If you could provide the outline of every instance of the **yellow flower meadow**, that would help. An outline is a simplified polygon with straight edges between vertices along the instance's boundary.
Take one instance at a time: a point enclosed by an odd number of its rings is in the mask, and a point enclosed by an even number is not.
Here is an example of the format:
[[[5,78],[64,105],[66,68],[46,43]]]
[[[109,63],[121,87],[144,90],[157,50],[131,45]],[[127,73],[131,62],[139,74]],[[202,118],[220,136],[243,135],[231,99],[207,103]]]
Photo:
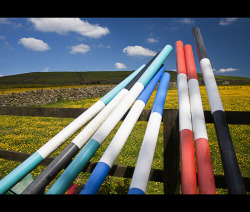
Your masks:
[[[33,153],[72,121],[74,119],[66,118],[28,117],[2,115],[0,125],[0,149],[16,151],[28,153]],[[250,146],[249,137],[250,127],[247,125],[229,125],[230,130],[242,176],[246,177],[250,177]],[[218,86],[225,111],[249,111],[250,90],[250,86]],[[115,162],[117,164],[131,166],[135,166],[147,124],[145,121],[138,121],[135,126],[123,148]],[[223,175],[223,169],[215,130],[213,124],[207,124],[207,128],[211,154],[213,165],[214,174],[219,175]],[[127,193],[131,179],[112,177],[108,176],[98,193],[106,193],[118,194]],[[58,103],[44,105],[48,107],[69,107],[88,108],[101,98],[94,98],[75,101],[62,101]],[[151,168],[158,169],[163,169],[163,123],[161,126],[153,162]],[[164,108],[167,109],[178,109],[178,93],[177,89],[169,89]],[[18,162],[0,159],[0,180],[21,163]],[[96,153],[91,160],[93,162],[98,162],[100,158],[115,134],[122,122],[119,123]],[[149,182],[147,192],[147,194],[163,194],[163,183],[157,182]],[[204,110],[210,110],[205,86],[200,86],[201,96]],[[85,184],[90,174],[85,173],[81,173],[75,181],[76,185],[81,185]],[[151,109],[153,104],[156,93],[155,89],[144,109]],[[51,156],[56,157],[69,143],[75,135],[54,152]],[[42,166],[39,166],[30,173],[35,178],[46,168]],[[224,189],[217,189],[217,193],[225,193]]]

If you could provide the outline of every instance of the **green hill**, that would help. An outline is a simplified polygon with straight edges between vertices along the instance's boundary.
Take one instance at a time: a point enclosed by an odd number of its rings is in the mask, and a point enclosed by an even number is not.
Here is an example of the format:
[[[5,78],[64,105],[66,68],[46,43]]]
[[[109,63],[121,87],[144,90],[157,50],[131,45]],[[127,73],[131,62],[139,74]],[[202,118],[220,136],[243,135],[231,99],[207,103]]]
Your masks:
[[[44,87],[65,85],[100,84],[117,84],[120,82],[130,74],[131,74],[131,71],[98,71],[94,72],[35,72],[15,75],[0,77],[0,88],[19,87]],[[250,85],[250,78],[239,77],[229,76],[224,76],[216,75],[216,80],[218,85],[226,84],[235,85]],[[177,77],[177,73],[172,71],[168,71],[171,75],[171,82],[176,81]],[[198,73],[198,80],[203,84],[203,77],[201,73]]]

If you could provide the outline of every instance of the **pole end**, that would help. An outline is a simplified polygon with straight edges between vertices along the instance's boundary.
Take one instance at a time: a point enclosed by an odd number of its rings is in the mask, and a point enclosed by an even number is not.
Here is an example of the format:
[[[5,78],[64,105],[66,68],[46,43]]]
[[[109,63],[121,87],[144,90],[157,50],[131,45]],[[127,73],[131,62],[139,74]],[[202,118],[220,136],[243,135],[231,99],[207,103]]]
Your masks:
[[[201,33],[199,27],[194,27],[192,30],[194,39],[195,41],[197,51],[199,59],[199,61],[203,59],[203,58],[207,58],[209,59],[205,46]]]

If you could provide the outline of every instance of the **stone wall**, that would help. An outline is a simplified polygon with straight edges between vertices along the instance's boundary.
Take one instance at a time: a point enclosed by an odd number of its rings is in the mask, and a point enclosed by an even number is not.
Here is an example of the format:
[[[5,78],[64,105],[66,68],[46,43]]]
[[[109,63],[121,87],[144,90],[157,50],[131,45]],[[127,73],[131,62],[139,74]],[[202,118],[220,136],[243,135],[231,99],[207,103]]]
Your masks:
[[[21,93],[15,93],[4,95],[0,95],[0,106],[22,106],[39,105],[43,105],[49,103],[54,103],[61,100],[78,100],[86,98],[92,98],[99,97],[104,95],[114,87],[113,85],[104,85],[102,86],[93,86],[87,87],[69,88],[49,89],[45,89],[31,90]]]
[[[67,88],[49,89],[45,89],[31,90],[21,93],[15,93],[4,95],[0,95],[0,106],[24,106],[39,105],[43,105],[49,103],[54,103],[61,100],[80,100],[86,98],[91,98],[100,97],[104,95],[110,91],[114,86],[115,85],[103,85],[99,86],[80,87],[76,88]],[[175,88],[177,87],[177,83],[175,82],[170,82],[169,84],[169,88]],[[157,85],[155,89],[157,89],[159,85]]]

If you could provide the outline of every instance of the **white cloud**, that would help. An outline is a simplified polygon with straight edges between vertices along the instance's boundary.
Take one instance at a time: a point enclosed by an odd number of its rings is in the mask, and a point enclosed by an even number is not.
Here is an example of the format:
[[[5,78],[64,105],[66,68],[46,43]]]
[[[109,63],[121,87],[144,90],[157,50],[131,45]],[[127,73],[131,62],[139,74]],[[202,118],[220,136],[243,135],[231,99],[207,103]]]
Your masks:
[[[128,46],[123,49],[123,52],[127,54],[129,56],[154,56],[157,52],[151,50],[147,48],[145,48],[141,46],[135,45],[137,46]]]
[[[239,71],[239,69],[233,68],[226,68],[224,69],[223,67],[221,70],[220,68],[217,72],[216,69],[211,69],[214,71],[212,72],[218,73],[222,73],[235,71]]]
[[[100,44],[99,43],[97,47],[100,48],[111,48],[111,46],[109,45],[105,45],[101,43]]]
[[[115,68],[118,69],[126,69],[127,67],[122,63],[117,62],[116,64],[115,62]]]
[[[18,45],[19,44],[21,44],[26,48],[33,51],[45,51],[50,49],[49,45],[41,40],[30,37],[31,38],[23,38],[19,39]]]
[[[99,38],[104,35],[106,35],[110,33],[109,29],[106,27],[102,27],[97,24],[94,25],[82,20],[79,18],[29,18],[28,20],[33,23],[35,28],[40,31],[47,32],[55,32],[59,34],[65,34],[72,31],[72,32],[76,32],[82,35],[92,38]]]
[[[228,25],[236,21],[238,18],[222,18],[219,23],[219,25],[223,26]]]
[[[4,48],[11,50],[13,50],[13,46],[12,48],[11,46],[7,41],[5,42],[4,43]]]
[[[11,24],[11,23],[8,18],[0,18],[0,24]]]
[[[15,18],[0,18],[0,24],[5,24],[13,26],[13,28],[17,28],[22,27],[22,24],[20,23],[15,23],[9,20],[13,19],[12,20]]]
[[[227,68],[225,69],[221,69],[217,72],[219,73],[223,73],[228,72],[237,71],[240,69],[231,68]]]
[[[195,20],[191,18],[182,18],[178,20],[179,23],[186,24],[194,24],[195,22]]]
[[[49,72],[49,67],[45,67],[47,68],[44,68],[42,72]]]
[[[80,53],[84,54],[88,52],[89,50],[90,52],[90,46],[89,46],[85,44],[80,44],[76,46],[72,46],[70,47],[71,49],[70,54],[75,54]]]
[[[155,43],[159,42],[159,40],[152,38],[148,38],[147,41],[149,43]]]

